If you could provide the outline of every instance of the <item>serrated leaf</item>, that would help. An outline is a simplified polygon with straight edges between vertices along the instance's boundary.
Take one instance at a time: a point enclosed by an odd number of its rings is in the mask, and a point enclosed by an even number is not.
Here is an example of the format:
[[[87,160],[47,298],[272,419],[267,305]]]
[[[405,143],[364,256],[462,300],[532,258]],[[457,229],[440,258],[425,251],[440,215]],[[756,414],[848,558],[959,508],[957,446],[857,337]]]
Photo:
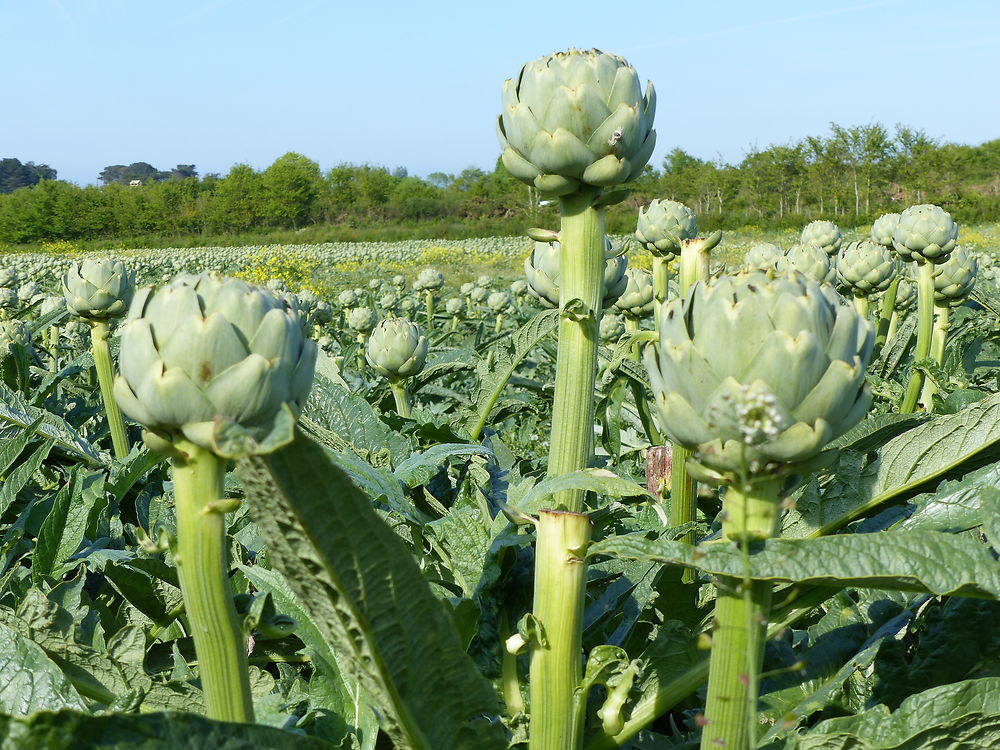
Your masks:
[[[108,462],[107,454],[100,453],[90,442],[81,437],[73,427],[60,417],[45,410],[31,405],[21,393],[12,390],[0,381],[0,424],[5,423],[12,428],[26,428],[39,420],[38,433],[52,440],[60,449],[80,458],[92,468],[96,468]]]
[[[4,625],[0,625],[0,673],[4,674],[0,685],[0,712],[18,715],[26,715],[39,711],[55,711],[65,708],[84,710],[85,706],[79,695],[62,672],[48,657],[39,645]]]
[[[395,477],[411,488],[426,484],[438,471],[440,466],[453,457],[471,456],[475,455],[486,456],[492,455],[492,451],[483,446],[458,443],[446,443],[433,446],[420,453],[415,453],[399,464],[394,472]]]
[[[53,446],[53,442],[50,438],[37,447],[27,460],[15,467],[4,480],[0,490],[0,517],[4,514],[15,500],[18,494],[28,483],[47,457]]]
[[[654,500],[652,495],[643,487],[630,480],[625,479],[606,469],[596,468],[588,468],[545,479],[532,487],[517,503],[517,510],[528,513],[533,513],[543,509],[549,500],[558,493],[569,490],[592,492],[615,498],[644,496]]]
[[[344,662],[371,698],[380,715],[382,728],[399,749],[506,748],[503,730],[489,721],[497,714],[496,698],[490,683],[478,673],[461,646],[455,625],[442,603],[435,597],[404,542],[384,524],[369,502],[316,444],[300,434],[292,445],[265,456],[243,459],[238,467],[256,519],[268,544],[268,552],[327,641],[345,654]]]
[[[749,560],[749,577],[756,580],[929,592],[937,595],[954,594],[1000,598],[1000,565],[976,537],[969,534],[951,534],[922,530],[841,535],[812,539],[770,539],[753,545]],[[587,556],[605,555],[638,560],[652,560],[701,570],[710,574],[740,578],[744,577],[742,553],[737,544],[728,542],[703,544],[695,547],[664,539],[649,539],[640,534],[608,538],[591,546]]]

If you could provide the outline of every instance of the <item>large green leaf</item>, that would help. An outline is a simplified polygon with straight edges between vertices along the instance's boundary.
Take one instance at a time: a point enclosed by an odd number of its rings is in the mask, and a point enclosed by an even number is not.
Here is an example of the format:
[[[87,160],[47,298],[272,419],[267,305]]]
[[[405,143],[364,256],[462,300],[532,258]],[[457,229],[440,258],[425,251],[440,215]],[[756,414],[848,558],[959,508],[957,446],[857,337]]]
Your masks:
[[[84,703],[63,672],[48,657],[40,646],[4,625],[0,625],[0,672],[3,676],[0,686],[0,712],[17,715],[25,715],[44,710],[58,710],[64,708],[85,709]]]
[[[1000,443],[1000,392],[955,414],[937,416],[890,440],[871,462],[865,463],[860,453],[846,452],[830,483],[813,482],[796,498],[795,507],[785,518],[782,533],[787,536],[820,536],[833,532],[851,521],[876,510],[889,503],[904,500],[930,484],[960,470],[964,464],[976,469],[975,463],[993,457]]]
[[[788,746],[799,750],[889,750],[945,748],[991,748],[1000,746],[1000,678],[990,677],[936,687],[908,697],[894,713],[882,704],[856,715],[822,721]]]
[[[1000,566],[987,547],[971,534],[952,534],[923,530],[908,530],[831,536],[815,539],[772,539],[754,545],[749,558],[749,577],[759,580],[930,592],[937,595],[954,594],[1000,598]],[[591,546],[588,556],[606,555],[641,560],[653,560],[698,569],[711,574],[740,578],[744,576],[742,552],[736,544],[727,542],[703,544],[695,547],[664,539],[650,539],[640,534],[609,538]]]
[[[440,466],[453,457],[472,456],[472,455],[489,456],[492,452],[483,446],[458,443],[446,443],[433,446],[422,452],[413,454],[398,465],[394,473],[398,479],[411,488],[427,483],[437,472]]]
[[[93,716],[69,710],[46,712],[24,719],[0,715],[0,745],[6,750],[207,750],[333,750],[336,746],[319,739],[264,726],[213,721],[193,714],[172,712],[152,713],[143,715],[122,713],[99,716]]]
[[[12,390],[0,381],[0,424],[4,429],[0,430],[0,437],[11,437],[21,429],[26,428],[38,422],[37,433],[52,440],[58,448],[81,459],[94,469],[108,462],[107,454],[102,454],[88,441],[81,437],[73,427],[61,417],[30,404],[21,393]]]
[[[319,446],[300,434],[293,444],[267,455],[243,460],[238,467],[268,547],[268,553],[326,639],[345,656],[341,662],[363,686],[381,717],[382,727],[399,749],[505,748],[504,732],[495,721],[498,707],[493,689],[460,646],[457,630],[442,602],[435,598],[404,542],[384,524],[369,502]]]

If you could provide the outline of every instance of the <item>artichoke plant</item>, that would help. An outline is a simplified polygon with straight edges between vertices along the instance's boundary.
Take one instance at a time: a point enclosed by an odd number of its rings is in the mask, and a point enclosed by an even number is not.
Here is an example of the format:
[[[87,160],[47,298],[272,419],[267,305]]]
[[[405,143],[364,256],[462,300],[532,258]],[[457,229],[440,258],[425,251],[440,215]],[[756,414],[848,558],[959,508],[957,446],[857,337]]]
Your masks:
[[[546,307],[554,308],[559,306],[560,252],[560,242],[536,242],[531,255],[523,262],[528,291]],[[602,309],[610,307],[626,289],[628,281],[626,276],[627,259],[625,255],[612,255],[612,246],[608,241],[602,280]]]
[[[366,360],[373,369],[389,381],[396,405],[397,411],[402,417],[409,417],[411,413],[409,394],[405,387],[404,380],[417,374],[423,369],[429,347],[429,344],[419,325],[404,318],[389,318],[378,323],[368,339],[366,351]]]
[[[447,314],[451,316],[451,325],[450,330],[453,331],[457,330],[460,320],[460,316],[465,307],[465,303],[459,298],[449,298],[446,303],[445,307]]]
[[[817,220],[806,225],[803,229],[800,236],[800,243],[806,245],[814,245],[820,248],[828,255],[833,256],[839,251],[843,240],[841,231],[837,225],[832,222],[824,220]]]
[[[0,288],[13,288],[17,286],[20,279],[20,277],[16,269],[11,267],[0,267]]]
[[[35,357],[30,330],[23,320],[16,319],[0,320],[0,379],[10,388],[14,390],[27,390],[30,364]]]
[[[638,320],[650,314],[653,309],[653,282],[651,273],[645,270],[637,268],[627,268],[625,278],[626,282],[625,289],[615,302],[613,307],[625,315],[627,326],[634,324],[633,328],[638,328]]]
[[[650,204],[639,209],[635,236],[641,246],[655,257],[678,255],[681,250],[681,241],[697,236],[697,218],[693,211],[683,204],[676,201],[654,199]]]
[[[887,289],[897,274],[897,260],[887,247],[869,240],[844,244],[839,254],[836,269],[838,280],[852,293],[858,313],[867,317],[870,296]]]
[[[963,246],[959,245],[954,249],[945,262],[935,266],[934,283],[935,290],[934,295],[935,304],[952,307],[960,305],[971,293],[975,285],[979,268],[977,259]]]
[[[12,318],[20,306],[20,304],[17,293],[13,288],[0,288],[0,319],[8,318]]]
[[[747,270],[772,270],[776,268],[783,254],[782,249],[777,245],[769,243],[760,243],[753,246],[745,253],[743,266]]]
[[[655,132],[652,127],[656,100],[650,83],[643,97],[636,71],[621,57],[596,50],[571,50],[541,57],[523,65],[518,76],[504,82],[502,97],[503,109],[497,120],[497,132],[502,150],[502,162],[512,175],[549,196],[560,196],[578,192],[587,186],[605,188],[619,185],[638,177],[651,155],[655,145]]]
[[[86,320],[100,320],[119,317],[126,313],[134,292],[134,273],[125,267],[121,261],[107,259],[99,260],[88,259],[71,266],[62,279],[62,290],[71,313]]]
[[[427,268],[422,270],[413,284],[413,289],[418,292],[423,292],[425,301],[426,317],[427,326],[432,326],[434,306],[434,291],[440,288],[444,285],[444,275],[434,269]]]
[[[949,214],[938,206],[923,204],[909,207],[901,213],[893,231],[893,247],[903,260],[913,261],[917,268],[917,301],[918,309],[917,340],[914,352],[914,363],[931,355],[935,324],[934,285],[935,265],[944,263],[957,245],[958,227]],[[924,408],[929,410],[931,406],[929,395],[923,388],[924,372],[922,368],[912,367],[900,408],[901,413],[910,413],[915,410],[921,393],[925,393]]]
[[[297,316],[287,300],[263,288],[211,273],[183,274],[156,291],[146,288],[137,293],[121,336],[121,373],[115,381],[115,393],[124,411],[144,426],[147,445],[171,456],[176,518],[176,550],[174,557],[198,661],[208,717],[233,722],[253,722],[245,637],[237,617],[230,586],[225,514],[239,505],[225,496],[226,457],[271,451],[293,440],[293,422],[310,390],[317,353],[316,343],[306,338]]]
[[[505,292],[494,292],[489,294],[487,301],[487,307],[495,314],[495,334],[501,331],[505,314],[510,308],[512,304],[509,294]]]
[[[371,333],[378,321],[378,317],[373,310],[367,307],[357,307],[349,311],[347,317],[347,326],[358,334],[358,341],[363,343],[367,334]]]
[[[808,244],[797,244],[790,247],[777,262],[776,267],[778,271],[796,271],[823,283],[832,283],[836,277],[836,266],[831,261],[831,256],[820,246]]]
[[[879,217],[873,224],[871,230],[870,237],[872,241],[883,246],[891,248],[893,244],[893,234],[900,217],[900,213],[888,213]]]
[[[662,428],[673,440],[694,451],[687,463],[700,480],[726,485],[721,518],[723,535],[740,544],[746,557],[750,541],[774,536],[778,528],[784,478],[815,466],[828,442],[854,426],[866,412],[872,399],[864,375],[873,350],[874,329],[828,285],[797,273],[776,274],[757,271],[695,284],[683,297],[673,299],[661,310],[658,346],[647,349],[645,359]],[[750,729],[756,722],[757,688],[771,597],[771,583],[718,577],[702,747],[748,748],[756,744]]]

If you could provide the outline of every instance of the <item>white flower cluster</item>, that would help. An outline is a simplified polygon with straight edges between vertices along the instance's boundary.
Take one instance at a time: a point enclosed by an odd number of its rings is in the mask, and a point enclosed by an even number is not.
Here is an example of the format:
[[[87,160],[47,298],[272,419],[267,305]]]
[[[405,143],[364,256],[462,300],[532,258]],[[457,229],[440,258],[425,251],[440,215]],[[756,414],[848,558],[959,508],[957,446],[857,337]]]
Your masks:
[[[753,383],[741,385],[738,398],[735,405],[737,419],[744,442],[749,445],[756,445],[776,438],[786,426],[777,405],[777,399],[767,386],[758,380]]]

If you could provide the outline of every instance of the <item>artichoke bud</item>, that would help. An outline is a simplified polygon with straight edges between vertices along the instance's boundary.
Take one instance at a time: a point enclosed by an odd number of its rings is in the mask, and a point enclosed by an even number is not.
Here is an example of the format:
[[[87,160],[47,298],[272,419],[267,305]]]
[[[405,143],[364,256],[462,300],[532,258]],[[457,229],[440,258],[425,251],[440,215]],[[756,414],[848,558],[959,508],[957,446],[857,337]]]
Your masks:
[[[522,279],[517,279],[511,283],[509,288],[512,295],[519,300],[529,294],[529,290],[527,282]]]
[[[120,317],[127,311],[133,296],[135,287],[135,279],[134,272],[126,268],[122,262],[109,259],[86,259],[71,266],[62,278],[62,289],[69,311],[76,316],[89,320],[99,320]]]
[[[359,307],[349,310],[347,317],[347,325],[353,330],[365,334],[369,334],[374,328],[378,321],[377,316],[374,311],[367,307]]]
[[[799,273],[777,274],[756,271],[694,284],[684,297],[670,299],[660,310],[660,337],[657,347],[646,347],[645,360],[661,425],[671,440],[695,451],[689,467],[700,480],[721,483],[746,483],[796,474],[814,466],[826,444],[854,426],[866,412],[872,400],[864,373],[872,355],[874,328],[841,299],[831,287]]]
[[[572,50],[545,56],[525,64],[517,77],[504,82],[502,94],[502,112],[497,119],[497,135],[502,150],[501,161],[514,177],[538,189],[540,193],[555,197],[589,189],[615,187],[636,178],[650,158],[655,144],[655,132],[652,127],[655,110],[655,95],[649,83],[644,96],[636,72],[623,58],[596,50]]]
[[[680,254],[682,241],[697,237],[697,218],[693,211],[683,204],[675,201],[654,199],[649,205],[639,209],[635,236],[641,246],[655,256],[662,257]]]
[[[820,248],[829,256],[836,255],[842,245],[843,239],[841,231],[837,225],[832,222],[824,220],[817,220],[806,225],[803,229],[800,236],[800,243],[804,245],[814,245]]]
[[[285,300],[262,288],[212,272],[198,275],[182,274],[160,289],[145,288],[136,295],[121,335],[120,373],[115,382],[115,395],[123,411],[160,439],[171,444],[182,437],[224,457],[271,451],[293,439],[294,421],[311,389],[317,350],[315,342],[305,337],[297,315]]]
[[[492,286],[494,279],[490,276],[486,275],[482,275],[476,279],[476,285],[484,288],[488,289]]]
[[[893,309],[899,312],[905,312],[911,308],[916,301],[917,293],[916,284],[911,280],[905,277],[901,277],[898,284]]]
[[[536,242],[531,255],[523,261],[528,291],[546,307],[555,308],[559,306],[560,251],[560,244],[556,242],[548,243]],[[627,256],[617,253],[609,240],[606,247],[606,262],[602,282],[602,308],[609,308],[625,290],[627,285]]]
[[[893,244],[893,234],[900,217],[900,213],[888,213],[881,216],[873,223],[870,236],[872,241],[885,247],[892,248]]]
[[[413,289],[416,291],[435,290],[441,288],[444,284],[444,275],[435,269],[428,268],[421,270],[413,284]]]
[[[352,290],[346,289],[338,294],[337,301],[340,306],[344,308],[352,308],[358,304],[358,295]]]
[[[909,261],[939,263],[943,263],[957,245],[958,227],[948,212],[938,206],[926,204],[909,207],[902,212],[893,231],[893,246],[902,259]]]
[[[366,348],[366,360],[377,373],[391,380],[397,380],[418,374],[424,367],[429,345],[419,325],[403,318],[389,318],[378,323],[369,337]]]
[[[781,272],[798,272],[824,283],[832,283],[836,277],[836,268],[831,261],[831,256],[822,248],[816,245],[797,244],[790,247],[778,261],[775,268]]]
[[[396,275],[392,278],[391,283],[399,289],[403,289],[406,285],[406,278],[402,275]]]
[[[487,289],[481,286],[474,286],[470,293],[470,297],[472,301],[478,304],[484,303],[487,300],[489,293]]]
[[[0,267],[0,288],[12,288],[18,285],[19,279],[19,274],[15,268],[7,267]]]
[[[845,244],[840,251],[836,268],[837,277],[855,296],[866,296],[887,289],[897,272],[897,260],[887,247],[871,240],[863,240]]]
[[[968,297],[975,285],[978,272],[978,260],[964,246],[957,246],[948,257],[946,261],[935,266],[934,271],[934,299],[936,304],[954,306],[960,305]]]
[[[24,321],[18,319],[0,320],[0,360],[12,354],[15,347],[22,347],[30,353],[32,351],[30,330]]]
[[[11,288],[0,288],[0,313],[0,318],[7,318],[12,317],[15,312],[19,307],[20,303],[16,291]]]
[[[651,313],[653,309],[653,302],[654,292],[651,272],[637,268],[628,268],[625,275],[626,285],[624,290],[614,304],[614,308],[626,315],[633,318],[641,318]]]
[[[511,302],[509,295],[505,292],[493,292],[488,297],[486,303],[488,308],[493,312],[497,314],[505,312],[510,308]]]
[[[454,316],[461,314],[465,307],[464,302],[458,298],[449,298],[444,306],[447,314]]]
[[[612,344],[618,341],[625,332],[624,320],[619,316],[611,314],[601,316],[599,331],[599,336],[602,342]]]
[[[771,243],[760,243],[751,247],[744,255],[744,268],[747,270],[759,270],[763,271],[776,269],[778,263],[783,253],[779,246]]]
[[[558,241],[560,237],[557,231],[541,228],[529,228],[526,233],[529,238],[537,242],[553,242]]]

